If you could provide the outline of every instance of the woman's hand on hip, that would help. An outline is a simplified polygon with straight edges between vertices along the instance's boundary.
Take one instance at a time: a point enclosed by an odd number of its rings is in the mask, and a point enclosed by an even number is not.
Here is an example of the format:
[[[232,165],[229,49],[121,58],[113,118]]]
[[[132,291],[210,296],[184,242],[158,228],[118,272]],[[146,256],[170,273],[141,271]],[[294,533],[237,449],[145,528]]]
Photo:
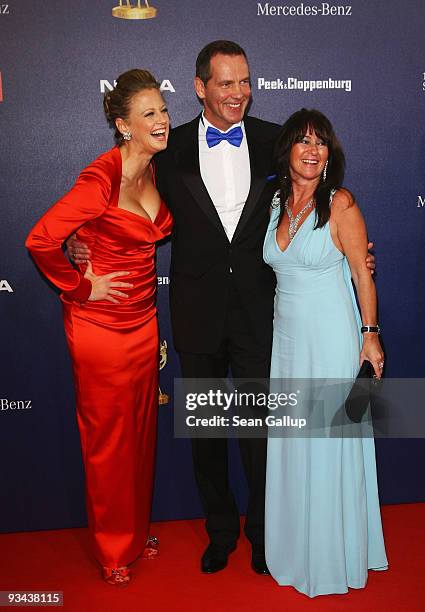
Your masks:
[[[116,289],[119,288],[129,288],[133,287],[133,284],[114,280],[118,277],[124,276],[130,273],[126,271],[120,271],[98,276],[93,273],[92,265],[90,261],[87,262],[87,268],[84,277],[89,279],[92,284],[92,290],[88,300],[91,301],[106,300],[119,305],[120,301],[115,297],[128,298],[128,294],[122,292]]]

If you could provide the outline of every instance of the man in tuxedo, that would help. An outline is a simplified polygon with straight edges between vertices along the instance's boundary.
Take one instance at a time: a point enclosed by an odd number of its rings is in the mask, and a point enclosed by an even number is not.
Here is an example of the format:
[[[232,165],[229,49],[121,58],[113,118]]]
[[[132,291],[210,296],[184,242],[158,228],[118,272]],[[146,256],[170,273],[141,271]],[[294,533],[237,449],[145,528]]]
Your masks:
[[[200,50],[196,64],[195,91],[203,106],[203,112],[193,120],[171,131],[167,149],[156,157],[158,187],[174,217],[172,240],[170,280],[170,306],[174,343],[179,355],[183,378],[225,378],[230,368],[233,378],[268,379],[270,366],[275,278],[271,268],[263,262],[262,251],[272,197],[278,187],[272,162],[274,145],[280,126],[245,115],[251,96],[249,68],[245,51],[233,41],[213,41]],[[206,517],[206,527],[210,542],[201,559],[201,568],[204,573],[214,573],[226,567],[228,556],[235,548],[240,529],[239,513],[228,480],[228,451],[226,438],[192,439],[194,472]],[[249,490],[245,532],[252,546],[251,566],[258,574],[268,574],[264,551],[264,506],[266,462],[266,439],[238,439]],[[72,241],[68,244],[74,260],[84,262],[90,252],[80,243]],[[374,268],[373,257],[369,256],[369,267]]]
[[[279,125],[244,116],[251,97],[249,68],[244,50],[234,42],[214,41],[199,52],[196,64],[195,91],[203,106],[203,113],[192,121],[172,130],[167,150],[157,158],[158,186],[174,216],[170,277],[170,307],[175,348],[179,354],[183,378],[225,378],[230,368],[234,378],[265,378],[269,376],[275,279],[272,270],[263,262],[262,248],[269,217],[269,206],[277,184],[271,179],[273,147],[279,130]],[[196,480],[206,516],[206,528],[211,541],[201,560],[202,571],[209,574],[226,567],[228,554],[235,548],[240,528],[239,513],[228,480],[228,451],[226,439],[192,439],[193,460]],[[252,545],[252,567],[257,573],[268,574],[264,553],[264,512],[266,439],[239,439],[239,445],[249,490],[245,532]]]

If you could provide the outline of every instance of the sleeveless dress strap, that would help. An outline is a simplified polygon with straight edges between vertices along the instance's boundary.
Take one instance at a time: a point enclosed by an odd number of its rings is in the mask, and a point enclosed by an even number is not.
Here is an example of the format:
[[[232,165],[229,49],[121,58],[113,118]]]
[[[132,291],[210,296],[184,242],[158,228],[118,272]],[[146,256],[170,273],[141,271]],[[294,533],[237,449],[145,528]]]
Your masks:
[[[280,199],[280,190],[277,190],[274,195],[271,202],[270,207],[271,207],[270,216],[270,223],[275,221],[279,218],[281,210]],[[276,229],[275,225],[273,229]]]
[[[275,192],[271,202],[271,208],[273,209],[280,208],[280,189]]]
[[[335,195],[337,191],[336,189],[332,189],[330,193],[329,203],[329,207],[331,207],[333,202],[334,195]]]

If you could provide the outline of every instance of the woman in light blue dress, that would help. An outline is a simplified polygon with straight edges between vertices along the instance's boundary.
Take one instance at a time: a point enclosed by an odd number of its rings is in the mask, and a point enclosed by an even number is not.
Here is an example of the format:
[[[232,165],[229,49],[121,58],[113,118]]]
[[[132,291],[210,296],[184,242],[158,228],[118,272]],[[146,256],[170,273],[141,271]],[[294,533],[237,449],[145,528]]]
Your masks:
[[[381,375],[384,357],[377,331],[361,331],[362,326],[377,327],[376,296],[375,285],[366,266],[367,236],[364,220],[351,194],[341,187],[344,173],[344,156],[330,123],[320,112],[302,109],[290,117],[283,127],[278,144],[278,156],[280,188],[273,200],[270,222],[264,245],[264,259],[275,271],[277,279],[271,373],[271,379],[355,379],[363,360],[371,361],[377,377]],[[372,437],[298,437],[269,437],[268,446],[266,496],[266,559],[270,572],[279,585],[291,585],[308,596],[347,592],[349,588],[364,588],[369,569],[387,569],[378,497],[374,441]],[[361,318],[356,303],[351,278],[354,282],[360,304]]]

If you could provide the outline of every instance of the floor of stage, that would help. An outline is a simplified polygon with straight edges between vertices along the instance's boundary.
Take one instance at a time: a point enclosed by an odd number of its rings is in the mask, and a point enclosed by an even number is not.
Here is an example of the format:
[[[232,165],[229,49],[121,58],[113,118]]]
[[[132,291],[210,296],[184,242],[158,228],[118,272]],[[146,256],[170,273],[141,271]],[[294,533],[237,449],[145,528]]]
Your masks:
[[[352,590],[346,595],[322,596],[311,600],[290,587],[278,587],[271,577],[257,576],[250,568],[250,548],[245,538],[241,539],[237,549],[229,558],[229,565],[225,570],[213,575],[202,575],[199,570],[199,559],[206,544],[202,520],[154,523],[151,531],[160,538],[160,556],[153,560],[141,560],[135,565],[131,584],[124,588],[111,587],[100,580],[98,568],[88,555],[86,529],[77,529],[7,534],[1,536],[0,573],[0,590],[33,590],[64,591],[64,609],[74,612],[117,612],[178,610],[202,612],[246,610],[250,612],[283,610],[290,612],[309,609],[332,611],[405,611],[414,612],[425,609],[424,584],[425,504],[408,504],[382,507],[385,538],[390,567],[388,572],[370,572],[367,587],[362,590]]]

